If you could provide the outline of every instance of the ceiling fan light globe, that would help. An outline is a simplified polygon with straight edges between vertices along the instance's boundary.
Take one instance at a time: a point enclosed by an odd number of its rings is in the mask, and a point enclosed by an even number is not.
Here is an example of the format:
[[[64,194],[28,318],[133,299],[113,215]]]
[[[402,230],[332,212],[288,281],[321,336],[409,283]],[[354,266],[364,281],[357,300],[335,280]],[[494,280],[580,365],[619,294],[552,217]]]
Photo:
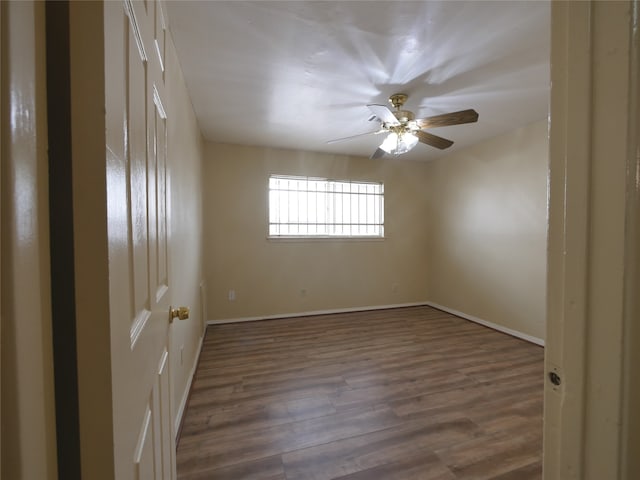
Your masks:
[[[379,148],[383,150],[388,154],[399,155],[407,152],[414,148],[418,142],[418,137],[409,132],[398,134],[392,131],[385,139]]]
[[[419,140],[417,136],[410,132],[407,132],[401,135],[401,139],[398,145],[398,149],[403,151],[397,153],[405,153],[409,151],[414,148],[417,144]]]
[[[390,132],[382,143],[379,148],[383,150],[389,154],[393,154],[397,147],[398,139],[398,135],[394,132]]]

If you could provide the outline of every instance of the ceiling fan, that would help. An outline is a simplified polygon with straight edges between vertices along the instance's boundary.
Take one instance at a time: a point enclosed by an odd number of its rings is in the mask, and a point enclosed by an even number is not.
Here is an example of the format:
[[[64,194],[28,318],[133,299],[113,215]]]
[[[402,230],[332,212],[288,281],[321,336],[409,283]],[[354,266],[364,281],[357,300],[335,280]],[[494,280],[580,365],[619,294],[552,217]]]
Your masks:
[[[446,149],[455,142],[435,135],[422,130],[429,128],[441,127],[476,122],[478,118],[478,113],[472,109],[438,115],[419,119],[415,119],[413,112],[401,109],[408,98],[407,94],[397,93],[390,96],[389,101],[396,110],[393,111],[385,105],[373,104],[366,105],[373,114],[368,120],[377,120],[380,124],[380,128],[374,131],[333,140],[327,143],[333,143],[371,134],[389,133],[384,140],[370,158],[375,159],[387,154],[399,155],[408,152],[420,142],[441,149]]]

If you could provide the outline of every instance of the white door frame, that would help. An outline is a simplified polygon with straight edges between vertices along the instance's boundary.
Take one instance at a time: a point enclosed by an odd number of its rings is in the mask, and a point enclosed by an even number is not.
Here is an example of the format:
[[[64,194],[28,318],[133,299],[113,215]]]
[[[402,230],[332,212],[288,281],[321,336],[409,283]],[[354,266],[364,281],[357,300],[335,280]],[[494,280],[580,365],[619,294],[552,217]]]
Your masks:
[[[4,5],[0,4],[0,119],[5,119],[2,100],[4,94],[2,78],[4,74],[3,57],[3,44],[2,40],[3,36],[2,25],[2,12],[4,8]],[[1,349],[2,341],[2,331],[4,323],[2,319],[2,308],[0,307],[0,425],[3,425],[1,413],[2,409],[1,398],[2,400],[2,381],[1,377],[2,367],[1,361],[2,355]],[[0,160],[0,199],[3,198],[2,193],[2,163]],[[2,471],[2,445],[1,440],[2,436],[0,434],[0,476]],[[0,277],[0,306],[2,305],[2,293],[1,274]],[[0,133],[0,152],[2,152],[2,136]],[[2,222],[1,209],[0,207],[0,226],[3,226]],[[0,272],[2,272],[1,255],[0,256]],[[0,234],[0,252],[1,250],[1,236]],[[0,130],[4,127],[0,126]]]
[[[634,429],[623,429],[633,414],[629,404],[634,387],[630,369],[632,352],[640,347],[637,336],[627,335],[639,310],[632,293],[638,291],[638,242],[639,213],[635,155],[637,146],[638,38],[632,35],[631,12],[639,3],[635,0],[620,2],[552,2],[552,21],[550,147],[550,178],[546,360],[547,374],[555,373],[560,385],[554,385],[548,377],[545,388],[544,480],[619,480],[638,477],[625,476],[637,461],[627,447]]]
[[[637,371],[640,363],[640,180],[640,142],[640,32],[635,28],[631,31],[630,52],[630,79],[631,87],[629,106],[630,111],[627,174],[627,207],[625,249],[626,257],[625,284],[623,364],[622,432],[621,469],[623,479],[640,479],[640,412],[638,408],[640,404],[640,376]],[[632,21],[635,26],[640,23],[640,0],[633,0]]]

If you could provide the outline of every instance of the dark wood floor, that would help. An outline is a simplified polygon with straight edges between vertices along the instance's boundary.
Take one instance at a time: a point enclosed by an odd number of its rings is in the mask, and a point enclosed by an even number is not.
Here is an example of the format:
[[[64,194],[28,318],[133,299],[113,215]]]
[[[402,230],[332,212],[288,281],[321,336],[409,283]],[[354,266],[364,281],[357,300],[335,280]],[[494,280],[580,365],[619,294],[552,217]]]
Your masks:
[[[178,479],[283,480],[452,480],[457,479],[528,480],[541,478],[543,384],[543,352],[542,348],[428,307],[413,307],[397,309],[212,326],[208,327],[177,451]]]

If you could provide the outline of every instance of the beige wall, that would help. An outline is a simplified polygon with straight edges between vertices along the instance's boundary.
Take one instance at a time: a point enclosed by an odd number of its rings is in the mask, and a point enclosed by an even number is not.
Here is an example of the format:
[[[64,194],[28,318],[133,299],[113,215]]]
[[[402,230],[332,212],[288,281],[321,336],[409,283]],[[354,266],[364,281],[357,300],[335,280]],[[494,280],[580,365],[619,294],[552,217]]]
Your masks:
[[[428,295],[431,302],[539,339],[544,339],[545,318],[546,227],[548,151],[547,122],[541,121],[432,162],[427,165],[430,212],[429,235]]]
[[[202,140],[172,41],[169,36],[166,53],[166,78],[168,121],[168,158],[170,174],[171,206],[170,219],[171,229],[170,276],[174,306],[188,306],[191,310],[190,318],[185,321],[174,321],[171,328],[170,367],[173,393],[172,408],[175,421],[187,397],[190,378],[203,332],[203,322],[200,295],[200,284],[203,278],[202,269]]]
[[[399,158],[378,160],[304,152],[208,143],[205,148],[204,173],[205,272],[208,283],[208,319],[215,320],[418,302],[425,301],[427,269],[429,265],[426,248],[428,225],[425,221],[426,205],[426,165],[421,162],[406,162]],[[270,174],[304,175],[353,180],[378,181],[385,183],[385,240],[267,240],[267,179]],[[228,301],[229,289],[235,290],[236,301]]]
[[[2,121],[2,339],[1,404],[2,468],[0,474],[1,479],[24,479],[51,480],[57,478],[50,304],[47,166],[46,147],[46,110],[44,64],[44,4],[29,2],[2,2]]]

